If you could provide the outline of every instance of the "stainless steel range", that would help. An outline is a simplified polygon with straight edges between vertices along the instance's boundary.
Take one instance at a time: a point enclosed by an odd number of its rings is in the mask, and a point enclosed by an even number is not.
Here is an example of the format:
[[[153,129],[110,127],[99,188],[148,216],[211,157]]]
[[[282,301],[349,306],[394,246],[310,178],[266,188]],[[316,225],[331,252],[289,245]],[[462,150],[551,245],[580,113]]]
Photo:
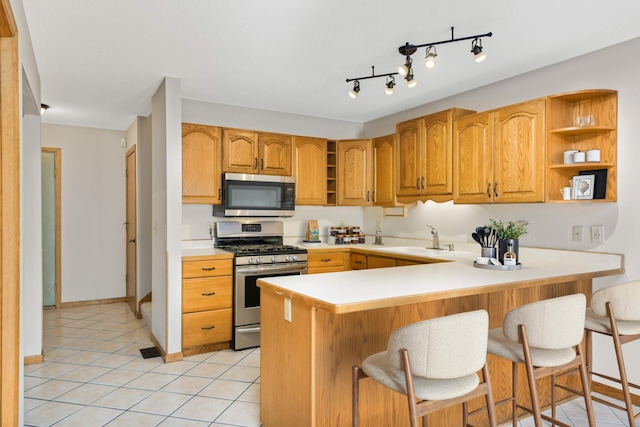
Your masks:
[[[282,221],[219,221],[215,225],[216,247],[234,253],[233,326],[232,348],[236,350],[260,346],[260,289],[256,284],[258,279],[268,277],[306,274],[308,270],[307,263],[307,251],[302,248],[283,244],[284,227]]]

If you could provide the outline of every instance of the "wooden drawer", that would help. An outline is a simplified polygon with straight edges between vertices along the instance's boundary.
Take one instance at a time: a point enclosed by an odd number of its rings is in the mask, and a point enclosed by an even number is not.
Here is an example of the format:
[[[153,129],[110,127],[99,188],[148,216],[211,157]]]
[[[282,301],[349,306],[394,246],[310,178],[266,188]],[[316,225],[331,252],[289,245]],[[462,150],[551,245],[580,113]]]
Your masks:
[[[223,259],[219,260],[213,259],[208,260],[182,261],[182,277],[185,278],[209,277],[218,276],[232,276],[233,262],[231,259]]]
[[[185,348],[221,342],[230,341],[232,337],[232,309],[224,309],[193,313],[182,314],[182,347]]]
[[[367,258],[367,268],[370,269],[379,268],[396,267],[396,258],[390,258],[374,256],[369,255]]]
[[[351,257],[351,269],[354,270],[362,270],[367,268],[367,256],[362,254],[353,254],[352,252]]]
[[[315,268],[320,267],[344,267],[344,258],[342,252],[337,252],[333,253],[308,253],[308,265]]]
[[[182,312],[186,313],[232,307],[232,276],[221,276],[223,277],[204,278],[186,279],[182,281]]]

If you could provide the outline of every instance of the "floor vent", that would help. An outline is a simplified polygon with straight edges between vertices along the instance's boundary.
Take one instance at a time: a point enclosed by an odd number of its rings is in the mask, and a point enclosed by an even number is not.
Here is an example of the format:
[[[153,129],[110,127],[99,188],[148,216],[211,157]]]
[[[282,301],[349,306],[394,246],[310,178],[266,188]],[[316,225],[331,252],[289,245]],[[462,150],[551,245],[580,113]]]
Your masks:
[[[160,353],[156,347],[149,347],[151,348],[146,348],[140,349],[143,358],[145,359],[157,357],[160,357]]]

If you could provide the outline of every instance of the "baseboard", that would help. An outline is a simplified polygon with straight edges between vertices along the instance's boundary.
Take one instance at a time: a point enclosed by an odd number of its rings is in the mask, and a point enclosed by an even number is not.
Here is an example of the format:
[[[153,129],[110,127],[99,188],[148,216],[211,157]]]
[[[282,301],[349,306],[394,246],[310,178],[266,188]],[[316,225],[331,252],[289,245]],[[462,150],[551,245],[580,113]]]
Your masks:
[[[127,302],[126,297],[121,297],[119,298],[115,298],[95,300],[78,301],[72,302],[65,302],[61,303],[61,308],[67,308],[85,306],[116,303]]]
[[[159,343],[155,336],[151,332],[150,339],[154,345],[158,350],[161,356],[165,363],[175,362],[183,360],[183,352],[173,353],[167,354]]]
[[[43,363],[45,357],[41,354],[39,355],[25,356],[24,359],[24,365],[28,365],[37,364]]]
[[[138,318],[142,318],[141,309],[141,305],[144,303],[153,301],[152,300],[152,292],[150,292],[138,301],[138,308],[137,312],[138,314]]]

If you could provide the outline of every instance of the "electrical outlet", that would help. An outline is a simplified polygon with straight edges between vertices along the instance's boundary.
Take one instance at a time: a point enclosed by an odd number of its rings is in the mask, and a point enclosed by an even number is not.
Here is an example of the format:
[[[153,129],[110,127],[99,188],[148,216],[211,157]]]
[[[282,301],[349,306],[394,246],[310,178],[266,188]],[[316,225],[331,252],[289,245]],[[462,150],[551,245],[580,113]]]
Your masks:
[[[284,297],[284,319],[289,322],[293,321],[292,320],[291,304],[291,300],[292,299]]]
[[[593,225],[595,226],[591,226],[591,239],[592,243],[605,243],[604,226],[602,225]]]
[[[583,242],[583,240],[584,226],[580,225],[574,225],[572,229],[572,241],[577,242]]]

